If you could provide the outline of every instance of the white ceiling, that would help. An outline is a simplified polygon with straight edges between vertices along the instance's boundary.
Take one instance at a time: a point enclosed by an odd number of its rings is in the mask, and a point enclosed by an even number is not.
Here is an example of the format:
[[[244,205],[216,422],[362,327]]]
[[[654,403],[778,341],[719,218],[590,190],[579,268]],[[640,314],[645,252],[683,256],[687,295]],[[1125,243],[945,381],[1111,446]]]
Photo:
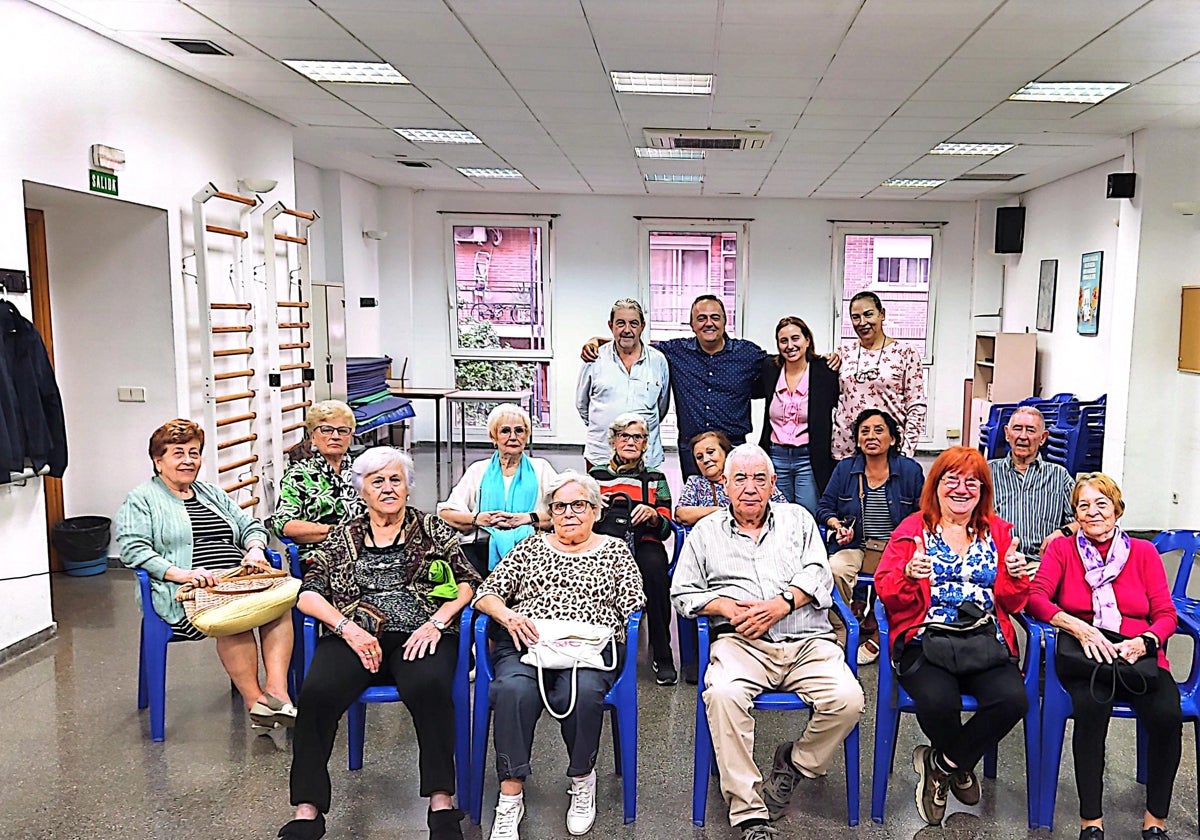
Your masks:
[[[723,195],[829,198],[969,199],[1017,193],[1123,154],[1125,136],[1146,126],[1200,127],[1200,0],[583,0],[33,0],[43,6],[294,124],[296,157],[318,166],[346,171],[373,183],[427,189],[616,194]],[[765,151],[711,152],[702,162],[637,159],[644,127],[746,129],[753,124],[774,134]],[[386,60],[412,81],[412,86],[317,85],[280,63],[284,59]],[[714,73],[714,93],[706,97],[634,96],[614,93],[607,74],[614,70]],[[1010,94],[1031,80],[1128,81],[1133,86],[1096,106],[1006,101]],[[413,144],[392,132],[395,127],[469,129],[484,141],[476,146]],[[884,178],[953,178],[968,173],[1021,173],[1010,182],[952,181],[929,191],[879,187]],[[1016,143],[1015,149],[994,158],[930,156],[928,150],[943,141]],[[234,54],[230,57],[188,55],[162,38],[208,38]],[[458,174],[457,166],[515,167],[525,180],[476,181]],[[703,184],[645,183],[645,173],[702,173]],[[405,168],[397,159],[428,160],[430,169]]]

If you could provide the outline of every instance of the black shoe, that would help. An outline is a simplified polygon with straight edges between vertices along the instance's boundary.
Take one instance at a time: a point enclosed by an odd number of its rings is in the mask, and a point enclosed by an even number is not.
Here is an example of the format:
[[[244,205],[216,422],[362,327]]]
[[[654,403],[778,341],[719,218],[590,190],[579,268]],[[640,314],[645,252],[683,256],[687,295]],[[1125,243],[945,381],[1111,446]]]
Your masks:
[[[1104,831],[1102,827],[1098,826],[1088,826],[1080,829],[1079,840],[1104,840]]]
[[[1143,840],[1170,840],[1169,835],[1165,829],[1155,826],[1145,829],[1143,829],[1141,833]],[[1103,834],[1102,830],[1098,840],[1103,840]]]
[[[699,669],[697,664],[684,664],[682,668],[684,680],[688,685],[697,685],[699,680],[698,673]]]
[[[678,673],[672,661],[666,660],[662,662],[654,662],[652,666],[655,676],[657,684],[661,686],[674,686],[678,681]]]
[[[318,814],[316,818],[309,820],[294,819],[285,824],[279,831],[277,837],[283,840],[319,840],[326,834],[326,825],[324,815]]]
[[[427,817],[427,822],[429,829],[429,840],[463,840],[460,823],[466,814],[462,810],[455,808],[428,812]]]

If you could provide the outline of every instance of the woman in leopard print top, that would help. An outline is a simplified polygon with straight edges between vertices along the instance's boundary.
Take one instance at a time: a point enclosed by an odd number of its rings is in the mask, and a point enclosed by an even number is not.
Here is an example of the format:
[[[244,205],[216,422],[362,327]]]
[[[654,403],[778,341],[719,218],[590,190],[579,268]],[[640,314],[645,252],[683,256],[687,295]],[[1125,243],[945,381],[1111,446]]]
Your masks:
[[[524,810],[523,786],[530,769],[530,755],[536,722],[542,708],[538,669],[521,661],[521,654],[539,638],[534,619],[569,619],[607,626],[624,642],[627,619],[644,604],[641,574],[624,540],[593,533],[600,506],[600,490],[595,479],[574,471],[565,471],[548,484],[543,500],[554,530],[550,534],[529,536],[510,551],[478,589],[475,608],[491,617],[492,661],[495,675],[488,694],[493,707],[493,738],[501,792],[490,840],[514,839]],[[567,814],[567,829],[575,836],[589,831],[595,818],[595,763],[601,732],[604,698],[619,674],[619,666],[611,672],[588,668],[542,671],[546,700],[554,709],[567,709],[574,694],[576,706],[560,723],[569,758],[567,773],[571,778],[571,805]],[[618,660],[625,655],[624,644],[618,644]]]

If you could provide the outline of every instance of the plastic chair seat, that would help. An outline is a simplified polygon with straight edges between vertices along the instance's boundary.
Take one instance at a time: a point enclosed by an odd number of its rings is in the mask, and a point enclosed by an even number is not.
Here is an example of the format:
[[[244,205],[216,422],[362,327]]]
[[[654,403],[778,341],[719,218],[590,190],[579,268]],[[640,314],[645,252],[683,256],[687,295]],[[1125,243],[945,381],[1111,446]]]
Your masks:
[[[604,699],[604,708],[610,712],[616,774],[622,779],[624,824],[636,821],[638,721],[636,671],[639,631],[642,615],[639,610],[631,615],[626,626],[626,656],[619,675]],[[492,711],[489,695],[490,684],[494,676],[487,636],[490,617],[482,615],[474,630],[476,667],[469,786],[462,789],[469,791],[468,814],[474,825],[481,823],[486,760]]]

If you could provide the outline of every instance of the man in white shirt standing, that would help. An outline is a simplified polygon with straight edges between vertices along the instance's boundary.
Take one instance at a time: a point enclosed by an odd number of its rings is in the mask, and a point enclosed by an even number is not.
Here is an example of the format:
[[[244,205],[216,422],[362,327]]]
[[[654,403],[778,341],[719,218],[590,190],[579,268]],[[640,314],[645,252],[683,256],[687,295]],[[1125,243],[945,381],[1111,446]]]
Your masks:
[[[769,840],[779,833],[769,822],[781,817],[799,780],[824,775],[835,753],[858,722],[865,704],[862,688],[847,665],[828,618],[834,581],[815,519],[801,505],[768,503],[776,478],[770,457],[754,443],[735,446],[725,462],[725,487],[731,505],[698,521],[685,543],[672,586],[674,608],[686,617],[708,616],[714,636],[705,681],[704,699],[724,798],[728,804],[730,823],[741,830],[743,840]],[[754,723],[750,710],[753,699],[764,691],[795,691],[814,711],[800,738],[777,745],[769,775],[765,781],[753,758]]]
[[[611,455],[608,440],[608,426],[618,415],[633,411],[645,420],[649,436],[644,462],[647,469],[657,469],[665,459],[659,428],[661,419],[668,413],[670,395],[668,362],[660,351],[642,342],[646,321],[640,303],[631,299],[620,299],[612,305],[608,325],[614,339],[600,347],[595,361],[584,364],[578,381],[576,404],[580,416],[588,426],[584,455],[588,468],[609,463]]]

